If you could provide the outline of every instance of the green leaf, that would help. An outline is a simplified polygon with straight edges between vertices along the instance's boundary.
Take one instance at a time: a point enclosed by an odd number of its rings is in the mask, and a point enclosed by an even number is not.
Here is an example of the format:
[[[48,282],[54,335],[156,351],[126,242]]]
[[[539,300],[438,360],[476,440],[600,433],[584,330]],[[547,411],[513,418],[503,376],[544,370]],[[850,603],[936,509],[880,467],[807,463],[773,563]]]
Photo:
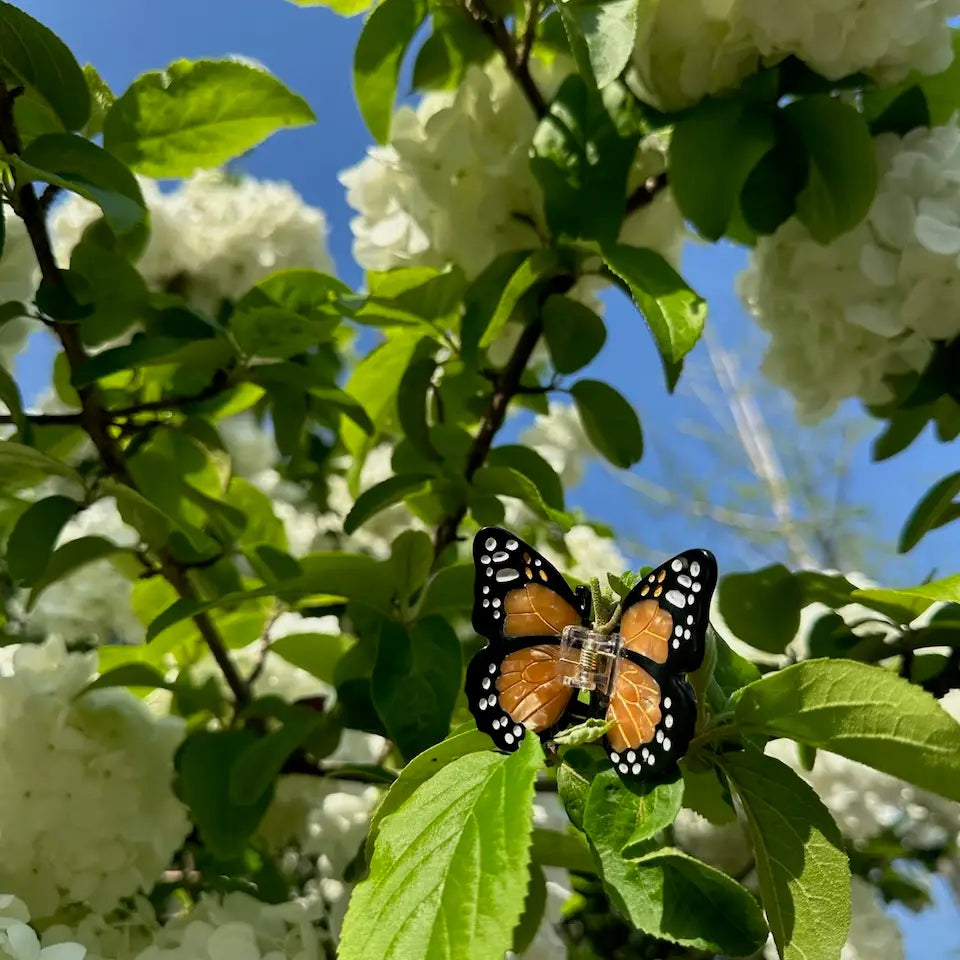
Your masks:
[[[371,960],[382,957],[426,957],[459,960],[501,956],[512,944],[512,932],[520,918],[527,884],[534,779],[544,760],[536,737],[529,734],[520,750],[508,756],[489,751],[471,753],[448,764],[419,788],[399,810],[382,823],[368,878],[354,889],[341,932],[339,960]]]
[[[593,777],[584,812],[585,828],[588,832],[614,808],[619,807],[622,811],[614,827],[617,834],[626,837],[620,849],[621,855],[628,860],[642,855],[651,848],[650,841],[675,820],[682,804],[684,784],[680,777],[673,782],[628,789],[621,781],[615,771],[609,767]]]
[[[86,138],[93,138],[102,134],[105,115],[115,100],[114,94],[93,65],[87,63],[83,68],[83,73],[90,97],[90,114],[81,131]]]
[[[390,506],[399,503],[407,496],[422,489],[425,483],[430,480],[430,475],[421,473],[392,476],[363,492],[357,499],[344,521],[344,533],[351,534],[365,522],[376,514]]]
[[[775,737],[786,737],[840,754],[955,800],[960,800],[960,725],[925,691],[885,669],[847,660],[812,660],[798,663],[766,676],[742,689],[735,698],[735,718],[743,730]]]
[[[82,567],[99,560],[128,551],[109,540],[96,536],[84,536],[66,543],[53,552],[41,575],[35,580],[26,605],[28,611],[32,610],[43,591],[57,581],[73,573]]]
[[[408,630],[397,624],[386,622],[381,632],[376,664],[373,671],[371,692],[375,708],[390,736],[404,757],[410,758],[443,739],[449,730],[451,716],[461,685],[461,653],[459,639],[447,621],[438,615],[415,622]]]
[[[670,138],[669,163],[671,190],[684,216],[691,221],[705,238],[716,241],[725,233],[749,174],[775,143],[774,126],[769,106],[748,100],[717,99],[705,101],[678,121]]]
[[[342,16],[352,16],[364,12],[374,0],[288,0],[299,6],[320,6],[328,8]]]
[[[385,143],[389,138],[391,118],[402,59],[411,41],[426,18],[429,8],[425,0],[383,0],[371,13],[365,22],[356,46],[354,58],[354,87],[360,111],[370,131],[378,142]]]
[[[782,653],[799,630],[801,608],[805,604],[800,582],[788,569],[779,563],[752,573],[731,574],[721,579],[718,598],[720,613],[736,637],[756,648],[771,653]]]
[[[616,466],[626,469],[640,460],[643,452],[643,438],[639,420],[633,408],[623,396],[607,384],[594,380],[580,380],[571,387],[570,392],[575,402],[587,436],[595,448],[610,462]]]
[[[106,249],[91,238],[86,237],[71,251],[70,270],[83,278],[89,286],[94,310],[82,318],[80,325],[81,336],[87,346],[96,346],[119,337],[141,318],[148,307],[149,296],[145,281],[135,267],[121,254]]]
[[[575,300],[559,295],[552,295],[545,301],[542,312],[543,335],[549,349],[553,364],[558,373],[567,374],[575,372],[590,363],[601,349],[606,339],[606,328],[604,322],[594,311]]]
[[[109,670],[99,676],[82,690],[80,695],[91,690],[118,687],[139,687],[157,689],[174,689],[175,684],[169,683],[162,672],[157,668],[147,663],[139,662],[131,662]]]
[[[955,472],[936,483],[923,497],[916,506],[907,520],[901,533],[898,545],[898,552],[905,553],[912,549],[923,537],[927,532],[936,529],[957,518],[960,504],[957,498],[960,493],[960,472]]]
[[[734,651],[730,647],[710,626],[708,630],[713,633],[716,655],[716,661],[714,667],[713,678],[725,696],[729,698],[734,691],[758,679],[761,675],[757,667],[752,663]]]
[[[493,449],[487,457],[486,464],[493,467],[509,467],[530,479],[536,486],[541,498],[546,505],[557,510],[564,510],[564,496],[562,482],[556,472],[544,458],[532,448],[519,444],[508,444]]]
[[[180,797],[189,808],[204,845],[218,858],[228,860],[241,856],[249,839],[272,800],[272,789],[267,789],[254,803],[242,804],[233,801],[230,785],[232,768],[239,759],[258,739],[252,730],[232,730],[214,731],[200,730],[189,735],[178,750],[175,759],[177,774],[176,788]]]
[[[479,340],[479,347],[486,348],[494,342],[508,322],[521,298],[539,281],[555,274],[559,264],[556,252],[550,249],[542,249],[532,253],[521,262],[503,288],[489,321]]]
[[[534,827],[531,846],[531,860],[543,866],[552,866],[580,873],[596,873],[596,868],[589,849],[582,835],[569,832],[562,833],[554,830]]]
[[[612,725],[612,721],[596,717],[591,717],[581,723],[564,729],[553,738],[560,747],[574,747],[599,741]]]
[[[684,784],[683,799],[683,806],[694,811],[714,825],[723,825],[735,822],[737,818],[729,788],[716,767],[712,766],[702,768],[684,758],[680,764]]]
[[[7,544],[6,557],[9,574],[19,583],[29,585],[35,582],[42,574],[48,563],[61,530],[81,507],[73,498],[54,495],[35,502],[20,516],[11,533]]]
[[[874,196],[877,182],[877,161],[872,139],[865,119],[854,107],[827,95],[815,95],[794,100],[781,112],[805,146],[810,161],[807,185],[797,195],[796,215],[819,243],[827,243],[856,226],[865,216]]]
[[[423,337],[421,332],[401,331],[390,335],[387,340],[371,351],[356,365],[345,387],[346,392],[362,406],[374,426],[378,429],[384,429],[396,415],[396,401],[400,383]],[[362,463],[363,457],[359,455],[370,446],[370,437],[356,425],[344,423],[341,436],[347,451]]]
[[[415,530],[407,530],[400,533],[392,543],[390,565],[394,580],[402,598],[406,599],[422,587],[429,575],[433,560],[433,542],[426,532]]]
[[[278,129],[312,123],[316,118],[307,103],[264,70],[235,61],[179,60],[170,64],[164,72],[149,72],[138,78],[111,107],[104,122],[104,147],[138,173],[155,177],[188,177],[197,169],[216,167],[251,149]]]
[[[581,74],[602,88],[616,79],[628,64],[633,50],[637,30],[639,0],[559,0],[558,7],[569,42]]]
[[[905,606],[914,618],[924,611],[934,602],[960,603],[960,573],[949,577],[912,587],[897,589],[870,589],[856,590],[852,595],[852,600],[872,606],[878,601],[882,602],[887,601]]]
[[[475,575],[473,563],[461,563],[442,568],[427,582],[419,607],[419,615],[423,617],[437,613],[450,617],[469,611],[473,601],[473,587]]]
[[[230,326],[240,350],[249,357],[285,359],[307,351],[318,344],[329,341],[340,321],[339,317],[310,319],[284,308],[270,307],[248,307],[237,309],[230,318]]]
[[[617,110],[626,94],[620,87],[612,87],[603,95],[589,88],[580,75],[573,74],[565,80],[534,134],[530,167],[543,192],[547,223],[554,236],[614,241],[621,228],[626,208],[626,188],[628,175],[636,153],[639,132],[631,132],[623,137],[610,111]],[[562,10],[571,0],[563,0]]]
[[[461,325],[461,346],[465,363],[475,364],[480,340],[487,328],[508,283],[530,255],[529,251],[511,250],[500,254],[476,277],[466,290],[464,297],[464,313]]]
[[[82,70],[65,44],[48,28],[13,5],[2,1],[0,5],[0,63],[23,85],[34,89],[52,108],[67,129],[80,129],[86,122],[90,112],[90,98]]]
[[[283,702],[279,715],[281,727],[266,734],[247,746],[236,758],[230,771],[229,792],[230,801],[239,806],[248,806],[254,804],[264,796],[271,797],[273,786],[287,760],[324,722],[324,714],[308,707]]]
[[[437,346],[425,337],[400,380],[397,396],[397,408],[399,423],[406,437],[419,453],[431,460],[439,460],[440,456],[431,442],[427,412],[431,387],[437,364],[434,354]]]
[[[845,943],[850,922],[850,870],[839,829],[813,789],[784,763],[753,750],[723,755],[722,763],[740,800],[755,855],[761,897],[780,957],[784,960],[809,960],[813,958],[838,958]]]
[[[694,292],[660,254],[652,250],[611,243],[603,248],[603,258],[609,269],[626,283],[634,300],[652,332],[660,353],[668,381],[668,387],[672,390],[679,377],[683,359],[694,347],[702,332],[706,315],[706,302]]]
[[[572,747],[564,752],[561,764],[557,772],[557,782],[560,799],[573,825],[579,829],[583,829],[584,812],[593,780],[600,773],[609,769],[609,760],[598,748],[580,747]]]
[[[341,299],[351,294],[351,289],[335,277],[308,268],[291,268],[274,272],[259,282],[236,302],[236,310],[243,310],[248,308],[269,307],[279,308],[299,315],[306,319],[318,319],[342,316]]]
[[[124,164],[90,141],[73,134],[50,133],[38,137],[29,143],[19,158],[8,158],[16,170],[17,178],[50,183],[74,192],[101,207],[106,222],[117,235],[145,234],[148,220],[146,205],[136,180]]]
[[[275,640],[270,644],[270,651],[288,662],[330,685],[334,685],[334,670],[341,657],[356,644],[354,638],[343,634],[300,633],[302,634],[290,634]]]
[[[24,414],[22,399],[19,388],[14,379],[5,368],[0,367],[0,399],[6,406],[17,427],[18,434],[23,439],[30,440],[29,432],[31,428]],[[3,216],[0,212],[0,256],[2,256],[2,226]]]
[[[398,810],[412,796],[418,788],[451,762],[471,753],[490,750],[491,742],[488,736],[473,728],[452,735],[413,758],[403,769],[378,807],[371,821],[365,847],[367,859],[372,857],[377,836],[384,818]]]
[[[38,482],[47,479],[52,475],[67,478],[82,486],[82,479],[70,466],[32,447],[11,441],[1,441],[0,446],[0,477],[5,482],[28,483],[34,481]]]
[[[767,938],[767,928],[760,910],[750,893],[724,874],[676,850],[663,848],[636,859],[625,858],[622,852],[640,823],[640,797],[612,781],[616,776],[611,770],[594,778],[584,814],[584,826],[599,867],[604,887],[611,900],[635,927],[654,936],[687,946],[731,956],[742,956],[757,951]]]
[[[497,51],[487,34],[480,30],[464,9],[457,7],[435,7],[431,12],[433,31],[419,51],[414,64],[412,84],[416,90],[443,90],[455,88],[461,81],[470,65],[483,63]]]
[[[524,474],[513,468],[504,466],[484,466],[475,472],[472,479],[472,491],[481,497],[498,496],[507,496],[519,499],[540,515],[559,524],[567,530],[570,525],[569,519],[561,512],[547,505],[535,483]]]

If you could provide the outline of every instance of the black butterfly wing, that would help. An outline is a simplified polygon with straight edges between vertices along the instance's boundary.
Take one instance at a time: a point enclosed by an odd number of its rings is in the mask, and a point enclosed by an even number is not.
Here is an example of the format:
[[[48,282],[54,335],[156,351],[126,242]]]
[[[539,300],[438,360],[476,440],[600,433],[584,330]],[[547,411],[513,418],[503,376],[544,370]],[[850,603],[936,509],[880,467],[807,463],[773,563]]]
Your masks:
[[[498,527],[484,527],[476,535],[474,541],[475,586],[472,622],[477,633],[492,642],[523,636],[559,636],[564,626],[582,622],[583,612],[572,590],[557,569],[534,548],[510,532]]]
[[[560,637],[565,626],[582,623],[583,608],[558,570],[528,543],[501,527],[481,528],[474,540],[475,582],[473,628],[490,642],[474,656],[467,669],[465,689],[469,706],[481,730],[489,734],[499,748],[509,751],[517,749],[527,728],[547,737],[562,727],[577,703],[577,689],[564,683],[564,669],[560,659]]]
[[[695,549],[678,554],[638,582],[624,600],[620,628],[622,645],[616,678],[606,706],[606,716],[613,724],[603,741],[612,763],[622,776],[651,782],[669,778],[676,773],[676,764],[688,748],[696,724],[696,700],[684,674],[697,669],[703,660],[710,602],[718,578],[715,557],[707,550]]]

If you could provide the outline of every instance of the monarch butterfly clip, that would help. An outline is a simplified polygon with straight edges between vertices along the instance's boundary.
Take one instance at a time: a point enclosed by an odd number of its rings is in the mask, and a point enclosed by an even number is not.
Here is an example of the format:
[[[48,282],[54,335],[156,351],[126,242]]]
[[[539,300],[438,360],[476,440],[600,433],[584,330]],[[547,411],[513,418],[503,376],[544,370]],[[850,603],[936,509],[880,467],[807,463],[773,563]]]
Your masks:
[[[615,769],[626,780],[657,782],[671,777],[690,743],[696,719],[696,701],[684,674],[697,669],[703,660],[710,600],[718,578],[715,557],[704,548],[683,551],[636,583],[623,600],[618,630],[606,634],[591,626],[591,591],[582,585],[574,592],[553,565],[523,540],[502,528],[490,527],[479,530],[474,542],[475,586],[472,620],[475,631],[489,641],[471,660],[466,675],[466,695],[479,729],[488,734],[498,748],[510,752],[518,748],[527,729],[546,739],[589,716],[604,717],[611,724],[604,737],[604,747]],[[588,692],[589,703],[581,702],[580,691]]]

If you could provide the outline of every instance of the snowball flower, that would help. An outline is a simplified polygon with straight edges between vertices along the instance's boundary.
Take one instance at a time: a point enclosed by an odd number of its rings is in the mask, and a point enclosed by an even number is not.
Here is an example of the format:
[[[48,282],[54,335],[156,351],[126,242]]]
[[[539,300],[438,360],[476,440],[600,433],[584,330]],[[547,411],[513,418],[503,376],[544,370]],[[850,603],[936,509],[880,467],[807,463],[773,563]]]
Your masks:
[[[642,20],[633,58],[645,96],[664,109],[680,109],[712,93],[735,87],[762,63],[771,64],[793,55],[832,81],[862,71],[886,85],[898,82],[912,70],[927,74],[940,73],[950,65],[953,53],[948,18],[960,13],[960,0],[809,0],[803,4],[790,0],[654,0],[653,9]]]
[[[933,340],[950,339],[960,333],[960,308],[956,297],[960,282],[960,194],[955,187],[960,177],[960,128],[952,124],[931,129],[917,128],[902,138],[887,133],[876,139],[880,177],[876,196],[863,223],[829,244],[819,245],[800,222],[791,218],[770,237],[761,238],[739,283],[741,296],[758,323],[772,335],[762,369],[772,380],[790,390],[796,398],[799,418],[812,422],[832,413],[843,399],[856,396],[868,403],[881,403],[892,398],[884,377],[922,369],[931,355]]]
[[[0,957],[4,960],[85,960],[86,948],[77,943],[64,942],[41,949],[39,937],[29,925],[30,914],[23,901],[11,895],[0,895]]]
[[[364,269],[381,271],[400,266],[457,264],[472,279],[504,251],[541,246],[547,234],[541,191],[529,165],[529,152],[538,122],[532,108],[498,57],[484,67],[471,66],[456,90],[426,94],[415,108],[403,107],[394,115],[389,145],[371,148],[366,158],[340,175],[349,205],[359,212],[351,224],[354,235],[354,257]],[[630,218],[631,230],[648,246],[676,253],[683,230],[682,221],[667,190],[653,203]],[[536,81],[549,97],[573,66],[559,56],[550,68],[535,60],[531,65]],[[663,170],[663,150],[640,151],[636,182]]]
[[[234,300],[267,275],[286,268],[303,267],[330,273],[333,269],[327,246],[328,230],[323,212],[306,204],[297,192],[287,183],[232,176],[218,171],[201,171],[166,194],[152,180],[139,180],[151,217],[151,236],[137,265],[150,287],[180,293],[195,306],[215,313],[223,299]],[[73,194],[55,209],[51,218],[51,230],[57,259],[65,265],[87,226],[101,215],[98,208]]]
[[[0,676],[0,877],[0,888],[15,889],[35,916],[47,917],[69,903],[83,903],[102,913],[142,888],[151,889],[190,829],[186,811],[172,792],[173,755],[184,734],[184,723],[179,717],[156,717],[142,701],[123,688],[104,689],[77,696],[95,676],[95,654],[67,654],[61,640],[51,640],[42,645],[17,647],[5,676]]]
[[[13,606],[25,634],[55,634],[67,641],[94,639],[103,643],[111,642],[138,643],[143,641],[144,626],[133,611],[131,604],[132,582],[119,571],[108,558],[85,565],[48,587],[41,595],[32,610],[26,611],[23,606],[27,592],[23,592]],[[79,513],[65,525],[57,541],[58,546],[85,536],[95,535],[107,538],[123,547],[132,547],[139,543],[139,534],[121,520],[114,498],[103,498]]]
[[[86,960],[316,960],[326,954],[321,942],[324,933],[316,926],[327,910],[318,896],[270,905],[239,891],[221,896],[203,893],[195,905],[161,926],[149,922],[145,916],[135,917],[132,924],[122,922],[110,923],[93,917],[94,922],[82,922],[74,931],[65,926],[52,927],[44,936],[44,942],[58,943],[71,936],[80,940],[89,950]],[[50,960],[62,960],[58,955],[51,955]]]

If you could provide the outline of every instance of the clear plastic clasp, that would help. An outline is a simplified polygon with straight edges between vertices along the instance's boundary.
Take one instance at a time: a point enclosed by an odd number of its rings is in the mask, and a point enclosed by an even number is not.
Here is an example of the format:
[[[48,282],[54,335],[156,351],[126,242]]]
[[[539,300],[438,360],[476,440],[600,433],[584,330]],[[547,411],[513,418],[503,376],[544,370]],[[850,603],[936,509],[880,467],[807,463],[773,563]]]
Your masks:
[[[617,659],[622,641],[619,633],[602,634],[585,627],[572,625],[564,627],[561,636],[560,658],[565,667],[563,680],[565,684],[584,690],[595,691],[605,696],[610,696],[615,678]]]

